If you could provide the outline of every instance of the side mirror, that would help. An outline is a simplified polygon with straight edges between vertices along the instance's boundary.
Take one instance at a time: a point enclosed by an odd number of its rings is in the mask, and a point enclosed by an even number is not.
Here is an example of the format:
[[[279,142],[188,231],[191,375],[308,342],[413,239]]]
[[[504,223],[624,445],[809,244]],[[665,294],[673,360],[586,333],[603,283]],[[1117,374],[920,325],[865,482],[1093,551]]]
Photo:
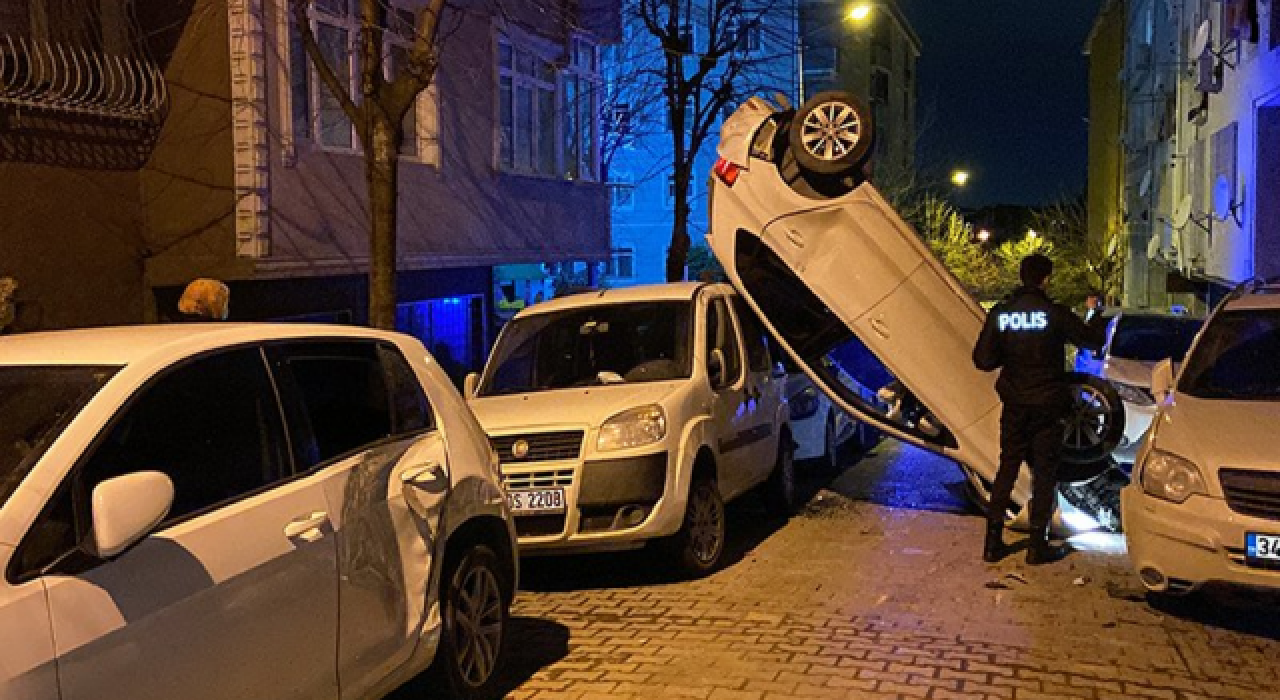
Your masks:
[[[713,348],[709,354],[707,364],[707,371],[712,389],[718,389],[722,387],[724,380],[724,373],[725,359],[722,350],[718,348]]]
[[[91,497],[91,512],[93,531],[94,554],[103,559],[109,559],[118,555],[151,532],[168,514],[174,498],[174,486],[168,475],[155,471],[142,471],[128,474],[103,481],[94,488]]]
[[[1166,358],[1155,365],[1152,371],[1151,390],[1154,397],[1158,403],[1163,403],[1173,390],[1175,378],[1172,358]]]
[[[467,375],[464,380],[463,394],[464,398],[468,400],[472,398],[476,395],[476,391],[478,387],[480,376],[478,373],[472,372]]]

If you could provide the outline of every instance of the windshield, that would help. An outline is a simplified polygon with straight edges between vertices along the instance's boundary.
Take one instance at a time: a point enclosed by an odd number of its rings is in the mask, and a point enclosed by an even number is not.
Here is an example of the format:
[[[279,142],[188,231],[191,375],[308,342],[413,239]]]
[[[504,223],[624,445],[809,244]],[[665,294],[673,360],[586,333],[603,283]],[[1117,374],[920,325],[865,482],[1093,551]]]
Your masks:
[[[1113,337],[1109,353],[1111,357],[1147,362],[1158,362],[1170,357],[1176,362],[1182,362],[1193,340],[1203,323],[1202,319],[1152,316],[1131,316],[1121,315]]]
[[[1187,394],[1201,398],[1219,398],[1265,400],[1280,400],[1280,356],[1280,310],[1221,312],[1205,330],[1202,339],[1186,364],[1178,389]]]
[[[603,305],[524,317],[511,322],[500,337],[478,395],[482,396],[539,391],[597,384],[655,381],[688,378],[691,374],[692,332],[690,322],[691,301]]]
[[[115,372],[116,368],[65,366],[2,366],[0,370],[0,507],[4,504],[44,452],[74,416]]]

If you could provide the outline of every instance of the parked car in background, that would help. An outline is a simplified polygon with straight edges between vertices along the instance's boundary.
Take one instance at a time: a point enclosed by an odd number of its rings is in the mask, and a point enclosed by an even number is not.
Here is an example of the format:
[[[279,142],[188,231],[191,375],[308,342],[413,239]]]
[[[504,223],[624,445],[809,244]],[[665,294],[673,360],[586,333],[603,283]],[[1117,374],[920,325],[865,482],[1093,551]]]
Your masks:
[[[379,697],[431,665],[438,691],[464,699],[493,696],[518,572],[515,536],[488,441],[460,396],[418,341],[403,335],[336,326],[184,324],[54,332],[0,337],[0,638],[0,697],[26,700]]]
[[[1122,493],[1123,515],[1130,558],[1144,585],[1155,592],[1186,593],[1212,581],[1280,588],[1280,280],[1244,284],[1225,299],[1207,321],[1176,375],[1170,358],[1155,365],[1151,385],[1159,407],[1150,432],[1139,453],[1131,483]]]
[[[772,511],[786,515],[794,508],[793,445],[785,393],[785,375],[776,369],[757,319],[728,284],[677,283],[578,294],[531,306],[518,314],[501,332],[482,375],[469,375],[465,391],[498,456],[523,553],[622,550],[657,540],[671,549],[670,561],[692,576],[711,572],[720,562],[726,538],[725,503],[761,486]]]
[[[788,361],[787,390],[792,432],[796,443],[795,460],[800,461],[812,460],[827,471],[839,470],[841,453],[848,450],[868,450],[880,442],[880,434],[873,426],[855,419],[832,402],[823,390],[816,388],[810,378]],[[869,402],[877,402],[875,393],[857,382],[852,376],[834,364],[829,364],[831,370],[837,374],[839,381]]]
[[[962,468],[976,500],[982,503],[998,468],[1000,401],[995,390],[996,375],[975,369],[970,356],[987,314],[863,176],[873,131],[868,111],[850,95],[831,92],[817,94],[797,110],[775,105],[753,96],[724,121],[713,173],[708,241],[730,280],[787,354],[842,410],[893,437],[954,459]],[[1123,432],[1123,408],[1113,389],[1095,376],[1073,376],[1076,405],[1064,436],[1064,459],[1072,463],[1061,474],[1068,481],[1090,481],[1111,467],[1109,453]],[[887,371],[881,380],[864,380],[853,367],[840,363],[860,383],[892,396],[912,399],[911,410],[889,413],[846,386],[821,358],[859,357],[864,352],[874,356]],[[1095,527],[1099,521],[1060,498],[1058,528]],[[1025,469],[1014,488],[1014,503],[1022,505],[1029,496],[1030,477]]]
[[[1157,362],[1170,358],[1179,367],[1204,322],[1203,318],[1147,311],[1121,310],[1111,313],[1107,345],[1097,354],[1079,351],[1075,368],[1107,379],[1116,390],[1124,404],[1125,412],[1124,434],[1112,455],[1117,462],[1131,466],[1157,409],[1151,390],[1151,373]]]

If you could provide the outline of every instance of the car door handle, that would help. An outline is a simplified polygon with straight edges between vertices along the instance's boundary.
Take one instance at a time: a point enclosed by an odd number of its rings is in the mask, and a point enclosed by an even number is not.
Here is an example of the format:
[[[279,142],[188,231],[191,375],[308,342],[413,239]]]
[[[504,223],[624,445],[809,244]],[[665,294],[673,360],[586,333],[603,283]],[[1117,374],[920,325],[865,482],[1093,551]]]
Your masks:
[[[308,542],[313,542],[323,537],[320,529],[328,520],[328,512],[320,511],[315,511],[306,515],[297,517],[288,523],[284,529],[285,536],[290,539],[301,539]]]
[[[403,483],[430,491],[438,491],[447,481],[443,467],[439,464],[433,462],[408,468],[400,475]]]

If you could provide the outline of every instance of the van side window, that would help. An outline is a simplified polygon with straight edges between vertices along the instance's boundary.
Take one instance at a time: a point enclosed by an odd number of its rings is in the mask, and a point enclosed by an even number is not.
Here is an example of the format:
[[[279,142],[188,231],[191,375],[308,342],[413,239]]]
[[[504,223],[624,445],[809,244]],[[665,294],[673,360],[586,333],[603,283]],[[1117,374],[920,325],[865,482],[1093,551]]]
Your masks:
[[[742,330],[743,342],[745,346],[749,371],[755,373],[771,371],[768,341],[758,318],[743,298],[736,296],[733,299],[733,306]]]
[[[742,373],[741,354],[734,326],[725,299],[717,296],[709,302],[707,312],[707,354],[709,358],[712,349],[720,349],[725,359],[724,376],[726,385],[732,385],[737,383]]]

